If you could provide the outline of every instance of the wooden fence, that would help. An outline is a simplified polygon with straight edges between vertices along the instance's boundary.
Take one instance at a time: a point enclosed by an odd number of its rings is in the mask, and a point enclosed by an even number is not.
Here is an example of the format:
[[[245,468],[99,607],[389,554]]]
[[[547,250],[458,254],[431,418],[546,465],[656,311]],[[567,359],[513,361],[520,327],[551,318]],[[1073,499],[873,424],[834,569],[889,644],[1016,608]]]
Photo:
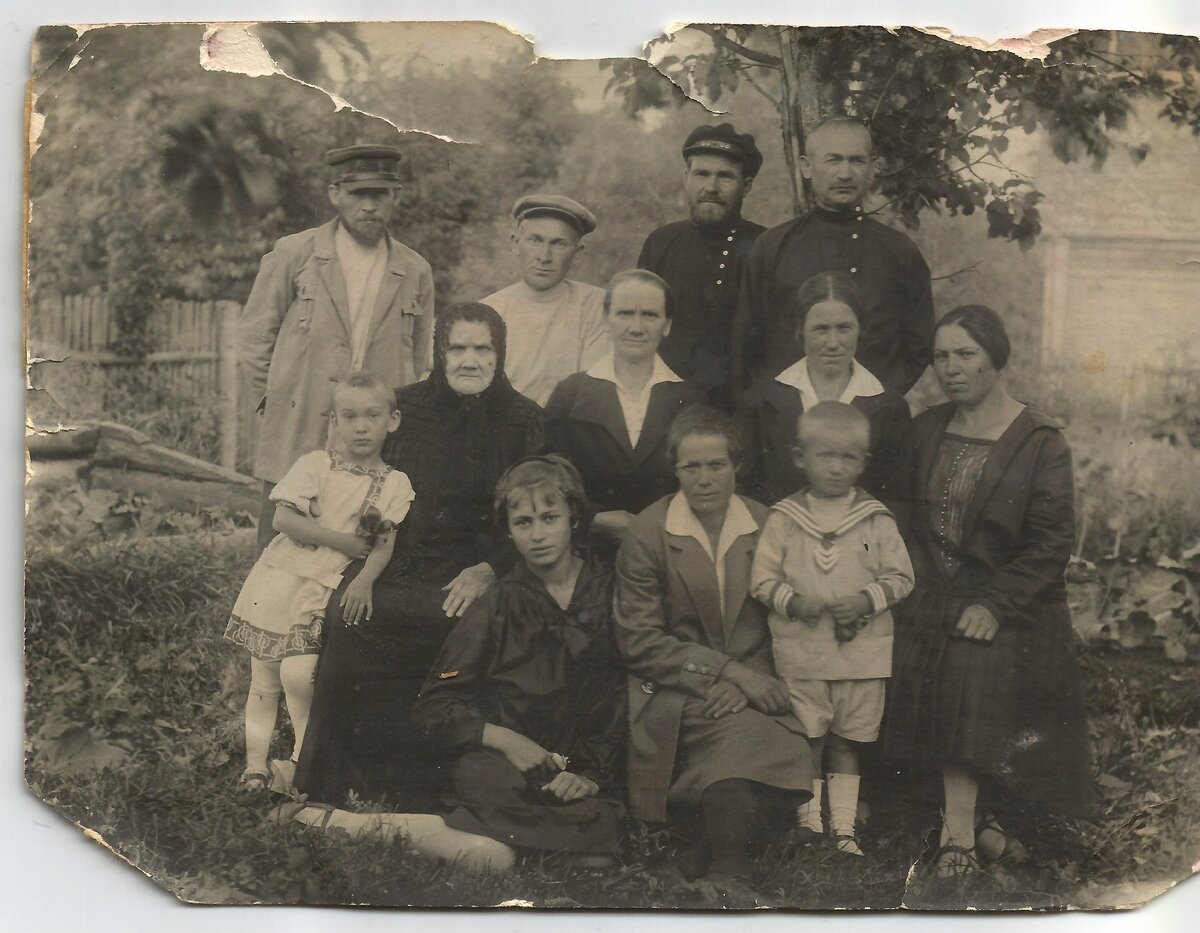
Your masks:
[[[215,422],[218,439],[215,461],[228,469],[247,469],[253,455],[257,420],[240,375],[236,355],[236,327],[242,305],[231,301],[187,302],[165,300],[147,322],[147,345],[150,351],[141,357],[123,356],[113,351],[118,335],[114,317],[104,294],[47,297],[33,302],[29,317],[30,356],[75,363],[100,373],[86,380],[86,393],[102,393],[122,375],[136,374],[149,377],[164,395],[187,405],[195,415]],[[83,399],[83,408],[104,407],[103,399]],[[187,418],[187,411],[176,414]]]

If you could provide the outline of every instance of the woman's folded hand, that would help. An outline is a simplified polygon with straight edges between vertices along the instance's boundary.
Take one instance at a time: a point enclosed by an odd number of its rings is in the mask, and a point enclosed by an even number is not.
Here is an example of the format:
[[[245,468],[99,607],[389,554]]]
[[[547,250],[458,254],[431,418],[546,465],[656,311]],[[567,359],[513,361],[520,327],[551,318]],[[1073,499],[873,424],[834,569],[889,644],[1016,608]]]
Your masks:
[[[748,701],[744,692],[729,680],[719,679],[714,681],[707,691],[704,700],[703,713],[706,718],[717,719],[729,714],[737,713],[746,708]]]
[[[593,796],[599,792],[599,785],[585,776],[566,771],[561,771],[540,789],[553,795],[562,802],[568,802]]]
[[[957,634],[966,639],[989,643],[993,641],[1000,628],[1000,624],[989,610],[983,606],[973,603],[965,608],[956,626]]]
[[[736,661],[731,661],[722,669],[721,678],[731,682],[744,693],[750,706],[768,715],[775,716],[788,712],[790,705],[789,695],[785,686],[779,679],[755,672],[745,665]]]

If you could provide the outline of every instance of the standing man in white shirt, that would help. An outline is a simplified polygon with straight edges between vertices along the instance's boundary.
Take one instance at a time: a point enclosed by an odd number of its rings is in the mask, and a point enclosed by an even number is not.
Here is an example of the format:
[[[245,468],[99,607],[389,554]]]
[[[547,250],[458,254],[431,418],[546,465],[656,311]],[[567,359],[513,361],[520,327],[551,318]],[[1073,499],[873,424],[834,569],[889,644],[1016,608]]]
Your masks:
[[[511,239],[523,275],[521,280],[481,300],[496,310],[505,321],[507,332],[506,372],[514,388],[543,407],[556,386],[564,377],[584,370],[611,349],[604,314],[604,289],[567,278],[571,265],[584,249],[583,238],[597,227],[596,218],[584,205],[563,196],[535,194],[519,198],[512,211],[517,224]]]
[[[264,500],[259,525],[260,547],[273,538],[273,505],[267,498],[272,487],[301,455],[327,444],[333,391],[337,379],[351,370],[368,369],[396,388],[419,380],[429,371],[435,296],[430,263],[388,233],[387,226],[396,207],[401,151],[389,146],[361,145],[327,151],[328,196],[338,215],[327,224],[281,238],[264,258],[238,326],[239,361],[262,410],[253,474],[264,481]]]

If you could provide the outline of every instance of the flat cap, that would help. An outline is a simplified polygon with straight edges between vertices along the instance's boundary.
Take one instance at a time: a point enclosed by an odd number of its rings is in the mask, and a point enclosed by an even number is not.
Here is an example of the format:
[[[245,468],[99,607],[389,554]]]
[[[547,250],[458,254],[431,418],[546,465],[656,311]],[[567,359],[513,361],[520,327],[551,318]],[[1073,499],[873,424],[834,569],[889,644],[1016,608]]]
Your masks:
[[[563,196],[543,194],[534,194],[521,197],[515,203],[512,214],[519,221],[530,217],[548,216],[563,220],[572,225],[582,236],[592,232],[597,227],[597,219],[587,208],[572,199]]]
[[[401,150],[389,146],[369,145],[357,145],[348,147],[328,150],[325,155],[325,162],[332,169],[330,183],[340,185],[350,191],[369,188],[400,188],[401,183],[397,167],[402,158]]]
[[[763,162],[763,157],[756,145],[753,134],[738,134],[730,122],[714,126],[702,125],[695,128],[686,139],[682,151],[685,160],[693,154],[711,154],[723,156],[741,162],[746,177],[752,177],[757,174]]]

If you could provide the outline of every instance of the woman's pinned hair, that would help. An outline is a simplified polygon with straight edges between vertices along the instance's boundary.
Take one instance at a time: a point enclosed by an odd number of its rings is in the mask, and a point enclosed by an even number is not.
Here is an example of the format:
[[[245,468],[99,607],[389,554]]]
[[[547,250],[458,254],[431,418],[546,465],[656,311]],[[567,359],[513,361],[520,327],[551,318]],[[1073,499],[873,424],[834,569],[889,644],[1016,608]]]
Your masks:
[[[845,305],[852,311],[861,329],[865,310],[865,301],[857,284],[849,274],[841,272],[824,272],[813,276],[806,280],[797,291],[793,303],[794,333],[798,335],[802,332],[809,312],[815,305],[825,301],[834,301]]]
[[[710,436],[721,436],[726,439],[729,456],[735,467],[741,464],[744,452],[744,447],[739,430],[733,420],[723,412],[705,405],[693,405],[679,414],[672,423],[667,436],[667,456],[673,467],[677,460],[679,446],[686,437],[699,435]]]
[[[516,497],[522,493],[531,493],[537,489],[548,490],[550,501],[561,501],[567,504],[571,519],[573,540],[577,540],[586,533],[591,520],[591,511],[580,474],[570,461],[557,454],[527,457],[508,468],[498,481],[495,487],[493,509],[496,522],[502,531],[507,532],[509,509],[516,505]]]
[[[1002,317],[991,308],[983,305],[964,305],[955,308],[942,317],[936,326],[935,331],[946,326],[959,326],[986,352],[993,367],[998,371],[1004,369],[1009,359],[1011,348],[1010,340]]]

